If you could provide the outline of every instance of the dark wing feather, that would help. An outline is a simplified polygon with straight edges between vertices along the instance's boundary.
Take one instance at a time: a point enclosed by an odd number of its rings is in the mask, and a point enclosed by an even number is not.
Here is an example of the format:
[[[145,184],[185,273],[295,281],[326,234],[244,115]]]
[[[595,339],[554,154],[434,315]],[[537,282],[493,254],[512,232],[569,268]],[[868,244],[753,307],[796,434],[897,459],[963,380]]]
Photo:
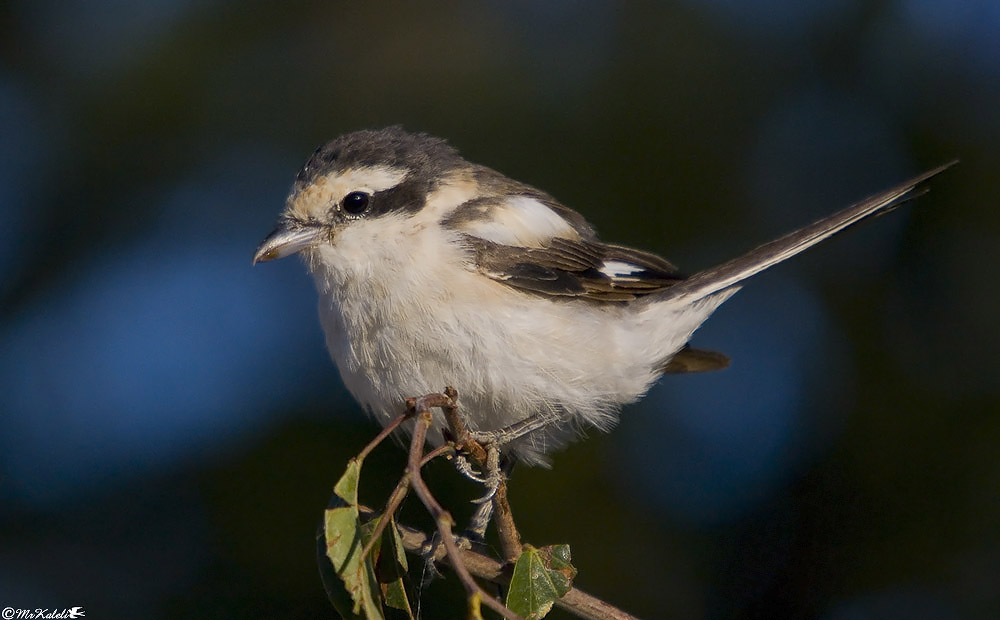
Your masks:
[[[729,366],[730,360],[726,355],[718,352],[696,349],[686,345],[662,366],[661,371],[665,374],[696,373],[707,372],[724,369]]]
[[[465,235],[464,240],[480,273],[511,286],[535,293],[559,297],[573,297],[602,301],[628,301],[666,288],[684,279],[674,266],[658,256],[637,250],[583,239],[573,240],[555,237],[543,248],[514,247],[491,242],[472,235]]]

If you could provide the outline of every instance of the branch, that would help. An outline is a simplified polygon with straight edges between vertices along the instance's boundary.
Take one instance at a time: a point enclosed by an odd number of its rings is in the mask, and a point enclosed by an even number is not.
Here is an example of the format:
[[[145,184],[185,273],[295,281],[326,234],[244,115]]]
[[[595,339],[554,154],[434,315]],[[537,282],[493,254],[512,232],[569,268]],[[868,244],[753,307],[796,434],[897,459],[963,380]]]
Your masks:
[[[500,541],[502,553],[506,562],[514,563],[523,550],[520,535],[516,527],[508,500],[506,480],[501,480],[492,499],[494,514],[494,520]],[[442,409],[457,449],[464,451],[482,468],[486,468],[488,456],[487,451],[470,433],[458,413],[457,403],[458,393],[453,387],[447,386],[443,393],[452,400],[452,404]]]
[[[436,500],[423,480],[421,474],[421,467],[423,460],[423,448],[427,431],[432,422],[430,407],[454,407],[454,403],[450,397],[442,394],[433,394],[406,401],[409,406],[412,401],[412,408],[417,418],[412,437],[407,468],[411,487],[434,518],[450,564],[464,586],[471,601],[477,597],[489,607],[509,620],[524,620],[499,601],[485,592],[474,579],[465,565],[451,530],[454,521],[452,517]]]
[[[376,527],[360,557],[367,557],[375,541],[379,538],[411,487],[436,522],[440,544],[433,560],[442,560],[453,569],[466,589],[473,611],[481,601],[508,620],[524,620],[498,600],[485,592],[475,580],[473,576],[504,586],[509,584],[513,571],[514,561],[521,555],[522,547],[507,497],[506,481],[502,480],[492,500],[495,512],[494,521],[500,535],[504,562],[471,550],[459,548],[452,533],[453,519],[432,494],[421,476],[421,470],[429,461],[454,449],[461,450],[482,466],[486,461],[487,451],[467,430],[457,413],[457,394],[453,388],[446,388],[443,394],[431,394],[406,400],[407,411],[385,428],[359,454],[359,461],[405,421],[416,417],[405,473],[391,494],[381,515],[369,508],[356,505],[362,517],[379,519]],[[576,588],[571,588],[565,595],[555,601],[556,605],[585,620],[637,620],[634,616]],[[448,422],[454,445],[447,444],[423,454],[426,434],[432,423],[431,407],[441,407]],[[395,523],[405,551],[425,557],[427,547],[436,541],[420,530]]]
[[[636,617],[574,587],[560,599],[556,601],[556,605],[581,618],[588,620],[639,620]],[[506,586],[510,578],[510,569],[497,559],[472,550],[460,549],[457,554],[462,564],[472,575],[496,584]],[[430,541],[430,537],[421,530],[402,524],[396,523],[405,551],[420,556]],[[362,516],[372,517],[376,514],[371,508],[361,507]],[[451,557],[445,556],[444,562],[454,568]]]
[[[506,562],[511,564],[517,560],[523,549],[519,533],[514,522],[507,494],[507,487],[506,480],[502,480],[492,499],[494,510],[494,522],[499,537],[502,554]]]
[[[414,412],[412,407],[407,407],[406,411],[387,425],[377,434],[375,438],[370,441],[355,458],[359,461],[363,461],[366,456],[405,421],[413,417]]]

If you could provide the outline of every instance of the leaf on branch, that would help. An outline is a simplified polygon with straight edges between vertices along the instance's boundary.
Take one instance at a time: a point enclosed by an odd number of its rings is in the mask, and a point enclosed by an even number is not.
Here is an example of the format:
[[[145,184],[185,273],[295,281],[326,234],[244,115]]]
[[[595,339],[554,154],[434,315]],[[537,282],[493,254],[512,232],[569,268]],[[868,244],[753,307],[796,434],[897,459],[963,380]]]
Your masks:
[[[365,544],[359,513],[357,494],[361,465],[357,459],[351,459],[343,476],[334,486],[334,494],[324,515],[323,538],[325,545],[325,556],[332,565],[333,571],[343,582],[340,588],[338,584],[323,582],[330,599],[337,612],[345,619],[384,620],[381,602],[381,594],[371,560],[361,561],[361,552]],[[321,562],[321,573],[326,579],[328,571],[324,570]]]
[[[516,561],[508,592],[506,603],[507,607],[528,620],[538,620],[544,617],[551,609],[555,602],[569,591],[577,571],[572,565],[569,545],[556,545],[539,549],[526,545],[523,552]]]
[[[410,604],[407,585],[408,566],[402,541],[394,517],[390,517],[389,526],[382,532],[381,539],[374,544],[371,554],[375,565],[375,571],[385,606],[401,612],[392,616],[412,620],[416,619]],[[365,525],[366,540],[369,532],[374,530],[377,520]]]

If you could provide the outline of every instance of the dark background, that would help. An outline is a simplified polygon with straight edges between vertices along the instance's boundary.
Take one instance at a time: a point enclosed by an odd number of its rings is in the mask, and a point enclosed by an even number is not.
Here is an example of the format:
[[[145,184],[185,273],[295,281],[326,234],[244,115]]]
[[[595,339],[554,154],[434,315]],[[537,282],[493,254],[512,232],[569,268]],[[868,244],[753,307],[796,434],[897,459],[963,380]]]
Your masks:
[[[396,123],[446,137],[468,157],[544,189],[590,218],[605,238],[657,251],[691,272],[709,266],[925,169],[959,156],[963,164],[932,182],[932,194],[756,278],[695,335],[695,344],[731,354],[732,368],[712,375],[667,377],[639,405],[626,409],[618,429],[557,454],[555,469],[515,471],[511,499],[526,541],[571,544],[581,587],[645,618],[1000,618],[1000,383],[997,372],[1000,235],[996,185],[1000,151],[1000,5],[992,0],[790,1],[335,3],[166,0],[70,2],[15,0],[0,5],[0,607],[84,607],[88,618],[332,618],[313,560],[314,528],[342,466],[376,431],[344,391],[323,347],[311,281],[296,259],[250,268],[251,252],[273,225],[296,170],[319,143],[348,130]],[[378,504],[399,474],[402,452],[389,445],[365,469],[363,500]],[[460,587],[451,579],[424,590],[424,618],[461,617]],[[459,514],[476,492],[442,463],[429,473],[432,485]],[[419,522],[420,509],[410,499],[406,518]]]

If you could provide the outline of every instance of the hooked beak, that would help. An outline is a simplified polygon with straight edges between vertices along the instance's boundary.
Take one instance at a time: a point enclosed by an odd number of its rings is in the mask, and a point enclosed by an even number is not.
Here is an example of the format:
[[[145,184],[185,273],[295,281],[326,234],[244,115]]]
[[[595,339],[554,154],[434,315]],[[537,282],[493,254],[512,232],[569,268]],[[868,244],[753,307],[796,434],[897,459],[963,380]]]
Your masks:
[[[305,225],[286,220],[279,223],[278,227],[263,240],[255,252],[253,259],[253,264],[279,259],[296,253],[313,244],[323,233],[323,228],[316,225]]]

